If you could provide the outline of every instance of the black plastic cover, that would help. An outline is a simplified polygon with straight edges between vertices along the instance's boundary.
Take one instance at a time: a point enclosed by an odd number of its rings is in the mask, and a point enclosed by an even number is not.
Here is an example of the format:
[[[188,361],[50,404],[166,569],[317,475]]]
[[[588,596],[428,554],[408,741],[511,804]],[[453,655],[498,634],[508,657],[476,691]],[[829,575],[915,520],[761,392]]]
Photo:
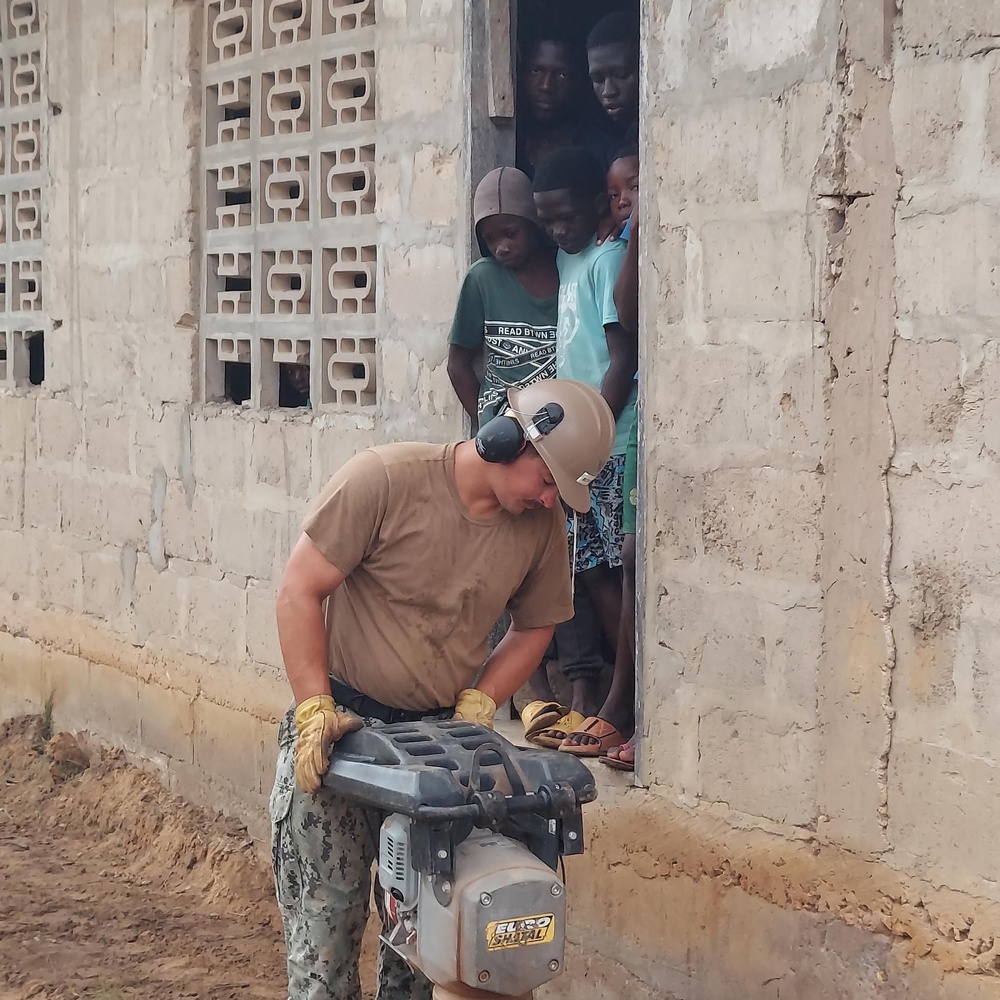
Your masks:
[[[421,809],[463,806],[476,798],[471,792],[497,792],[518,804],[518,811],[561,817],[578,806],[597,797],[593,776],[584,763],[573,756],[548,750],[519,748],[488,728],[462,721],[440,720],[373,725],[343,737],[335,746],[323,784],[333,792],[381,810],[421,818]],[[537,796],[537,807],[524,797]]]

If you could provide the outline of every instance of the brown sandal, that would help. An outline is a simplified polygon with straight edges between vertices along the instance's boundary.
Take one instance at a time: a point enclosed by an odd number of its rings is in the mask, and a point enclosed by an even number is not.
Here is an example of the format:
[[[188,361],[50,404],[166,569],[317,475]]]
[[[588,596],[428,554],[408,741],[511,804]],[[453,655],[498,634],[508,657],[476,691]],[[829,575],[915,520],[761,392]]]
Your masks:
[[[583,757],[600,757],[606,754],[608,750],[625,742],[625,736],[611,724],[596,715],[585,720],[583,724],[575,728],[559,746],[560,751]],[[595,743],[580,744],[568,742],[569,738],[575,735],[586,735],[598,741]]]

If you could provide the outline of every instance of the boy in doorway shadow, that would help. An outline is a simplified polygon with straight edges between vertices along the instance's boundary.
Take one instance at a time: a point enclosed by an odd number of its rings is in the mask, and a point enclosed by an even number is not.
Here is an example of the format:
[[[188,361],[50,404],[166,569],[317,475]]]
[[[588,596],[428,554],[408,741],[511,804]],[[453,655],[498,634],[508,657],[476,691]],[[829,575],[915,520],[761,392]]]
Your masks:
[[[560,148],[587,148],[607,169],[620,142],[610,126],[590,120],[582,112],[586,68],[581,51],[566,38],[550,31],[543,33],[526,48],[524,59],[519,70],[519,89],[522,99],[523,121],[519,121],[516,162],[519,168],[532,178],[537,165]]]
[[[636,15],[626,12],[613,12],[599,20],[586,39],[589,78],[596,97],[619,138],[619,145],[626,143],[638,145],[639,103],[639,24]]]

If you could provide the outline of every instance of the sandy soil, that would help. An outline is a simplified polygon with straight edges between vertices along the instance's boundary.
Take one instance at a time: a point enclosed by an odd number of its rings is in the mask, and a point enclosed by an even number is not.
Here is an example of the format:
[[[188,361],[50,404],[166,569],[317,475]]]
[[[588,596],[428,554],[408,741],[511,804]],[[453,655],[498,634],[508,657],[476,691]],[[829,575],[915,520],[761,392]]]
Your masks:
[[[0,1000],[43,1000],[153,998],[284,998],[282,942],[269,874],[261,865],[242,826],[197,809],[166,793],[154,780],[126,763],[117,751],[80,745],[69,733],[47,741],[40,718],[14,720],[0,728]]]

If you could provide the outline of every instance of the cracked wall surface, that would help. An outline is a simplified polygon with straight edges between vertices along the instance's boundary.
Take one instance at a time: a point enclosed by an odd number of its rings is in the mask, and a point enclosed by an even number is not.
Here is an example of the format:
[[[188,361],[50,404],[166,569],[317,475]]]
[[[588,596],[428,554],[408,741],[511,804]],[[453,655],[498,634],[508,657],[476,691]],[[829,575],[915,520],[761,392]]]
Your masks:
[[[835,220],[847,211],[844,159],[848,132],[856,126],[846,107],[840,5],[817,0],[759,10],[733,2],[709,6],[679,0],[648,10],[647,108],[642,182],[649,206],[642,291],[647,328],[641,364],[645,459],[644,584],[646,692],[642,775],[651,787],[688,806],[710,801],[788,827],[815,830],[820,812],[826,718],[820,662],[825,642],[832,341],[837,337],[827,316]]]
[[[1000,654],[995,579],[1000,542],[991,497],[998,473],[995,426],[1000,295],[1000,6],[990,0],[944,5],[927,0],[701,4],[676,0],[646,10],[648,49],[642,185],[650,212],[643,240],[642,299],[647,328],[642,357],[644,488],[644,740],[641,773],[650,795],[671,801],[682,830],[759,830],[768,853],[733,876],[730,859],[692,875],[688,846],[666,847],[673,875],[646,838],[653,876],[741,887],[790,863],[783,841],[830,860],[828,889],[847,905],[818,908],[857,928],[887,906],[863,899],[858,887],[881,879],[911,881],[877,931],[891,936],[882,985],[842,982],[836,995],[1000,996],[992,928],[1000,876],[991,843],[997,823],[998,702],[991,669]],[[760,977],[734,975],[724,948],[719,979],[695,970],[661,983],[665,996],[769,996]],[[954,923],[931,916],[934,885],[967,894]],[[780,996],[827,995],[800,972],[785,979]],[[781,909],[813,908],[790,883],[768,900]],[[659,938],[686,940],[687,927],[668,914]],[[655,950],[651,942],[625,970],[635,973]],[[637,857],[627,850],[616,866],[634,869]]]
[[[886,475],[894,448],[893,429],[886,398],[889,365],[895,337],[894,280],[894,215],[898,190],[889,107],[893,90],[889,53],[855,37],[867,30],[880,40],[888,33],[881,24],[863,25],[852,7],[846,7],[842,33],[844,58],[836,78],[833,137],[818,171],[825,204],[829,204],[828,269],[820,275],[821,312],[828,339],[826,348],[830,369],[826,389],[828,441],[824,465],[823,551],[821,577],[824,591],[823,648],[819,666],[818,708],[822,735],[817,793],[817,835],[864,852],[884,850],[888,815],[887,775],[894,710],[891,701],[895,646],[889,618],[894,598],[889,576],[892,518]]]
[[[903,4],[895,55],[895,87],[891,111],[900,186],[896,212],[896,271],[897,337],[888,374],[888,401],[897,441],[887,479],[894,524],[890,573],[896,599],[890,619],[897,649],[892,698],[896,713],[888,772],[888,840],[892,864],[974,893],[1000,899],[993,832],[1000,821],[996,793],[1000,750],[997,687],[1000,540],[994,499],[1000,468],[997,436],[1000,314],[1000,10],[996,4],[959,4],[949,18],[935,5],[918,0]]]

